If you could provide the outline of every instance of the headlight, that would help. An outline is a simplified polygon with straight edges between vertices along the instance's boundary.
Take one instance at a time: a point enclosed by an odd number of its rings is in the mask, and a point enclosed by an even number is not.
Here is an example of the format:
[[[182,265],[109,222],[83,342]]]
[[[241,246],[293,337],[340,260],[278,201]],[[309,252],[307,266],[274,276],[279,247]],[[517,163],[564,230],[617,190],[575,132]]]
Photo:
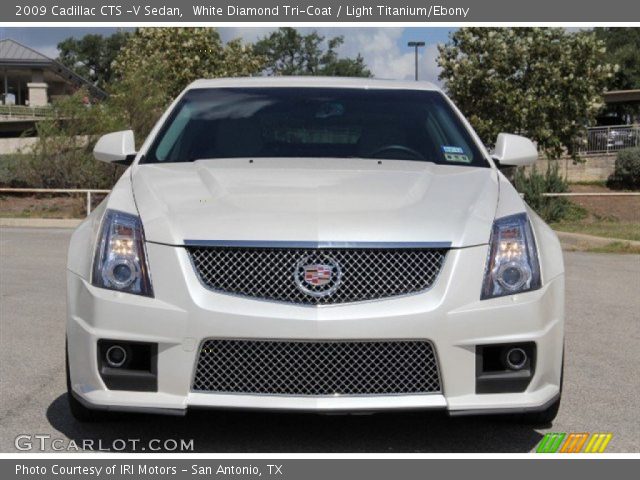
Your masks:
[[[488,258],[486,264],[481,299],[485,299],[524,292],[538,289],[541,285],[539,261],[533,233],[527,215],[524,213],[505,217],[495,220],[492,231]]]
[[[92,284],[98,287],[147,296],[153,296],[146,258],[143,229],[139,217],[115,210],[107,210],[104,216],[98,240],[93,267]]]

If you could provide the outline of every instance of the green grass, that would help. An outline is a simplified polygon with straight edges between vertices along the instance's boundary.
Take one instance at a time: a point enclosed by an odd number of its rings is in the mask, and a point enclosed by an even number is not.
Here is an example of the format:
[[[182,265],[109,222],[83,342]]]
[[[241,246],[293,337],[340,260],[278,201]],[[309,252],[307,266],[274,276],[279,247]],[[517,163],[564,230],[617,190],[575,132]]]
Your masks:
[[[598,247],[593,247],[586,250],[586,251],[594,253],[605,253],[628,254],[640,254],[640,246],[632,246],[631,244],[623,242],[612,242],[604,246]]]
[[[586,218],[589,216],[589,212],[581,206],[573,202],[569,202],[565,214],[565,216],[562,221],[564,223],[568,223],[577,222]]]
[[[610,221],[606,221],[583,222],[559,222],[551,225],[553,229],[565,232],[586,234],[601,237],[628,240],[640,241],[640,223]]]
[[[66,218],[70,215],[58,207],[41,208],[29,209],[31,208],[19,211],[13,211],[0,209],[0,218]]]

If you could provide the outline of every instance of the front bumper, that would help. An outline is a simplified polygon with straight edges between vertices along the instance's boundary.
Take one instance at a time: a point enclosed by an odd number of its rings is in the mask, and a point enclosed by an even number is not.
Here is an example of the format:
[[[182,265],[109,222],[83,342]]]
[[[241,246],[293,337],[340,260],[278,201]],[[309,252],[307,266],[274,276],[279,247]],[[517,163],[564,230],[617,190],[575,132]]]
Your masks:
[[[319,308],[253,300],[210,292],[199,281],[184,248],[149,243],[147,247],[155,299],[95,288],[75,273],[68,272],[68,319],[67,330],[71,384],[75,396],[90,408],[180,414],[197,407],[339,412],[344,411],[374,411],[392,409],[446,409],[452,414],[514,412],[544,408],[559,396],[563,341],[564,278],[543,279],[543,288],[533,292],[483,301],[479,300],[487,245],[451,250],[435,285],[428,291],[419,294],[364,303],[329,306]],[[320,397],[200,393],[190,390],[201,342],[209,338],[294,340],[362,340],[405,339],[428,340],[434,345],[439,365],[442,393],[417,395],[327,396]],[[99,339],[158,343],[157,392],[138,392],[107,389],[98,371],[97,344]],[[526,390],[520,393],[476,394],[476,345],[535,342],[537,351],[535,372]]]

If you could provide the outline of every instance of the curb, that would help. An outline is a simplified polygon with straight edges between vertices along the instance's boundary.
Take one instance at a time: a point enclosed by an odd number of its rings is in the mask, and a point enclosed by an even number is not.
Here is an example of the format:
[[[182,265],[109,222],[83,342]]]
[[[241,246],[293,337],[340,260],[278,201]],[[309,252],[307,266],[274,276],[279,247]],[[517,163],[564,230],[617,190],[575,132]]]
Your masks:
[[[16,227],[39,228],[76,228],[82,221],[82,219],[65,219],[31,218],[0,218],[0,227]]]
[[[622,239],[596,236],[585,234],[555,231],[562,245],[563,249],[580,249],[578,250],[593,248],[604,247],[612,243],[618,243],[627,244],[634,247],[640,247],[640,241]]]

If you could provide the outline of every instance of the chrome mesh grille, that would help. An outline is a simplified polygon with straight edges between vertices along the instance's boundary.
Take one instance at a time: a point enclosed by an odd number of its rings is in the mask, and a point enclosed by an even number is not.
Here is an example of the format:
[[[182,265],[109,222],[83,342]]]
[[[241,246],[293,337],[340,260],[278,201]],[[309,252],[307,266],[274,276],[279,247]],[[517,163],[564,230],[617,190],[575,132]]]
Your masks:
[[[227,340],[218,339],[205,341],[202,346],[192,387],[194,391],[218,393],[294,395],[391,395],[437,393],[441,390],[436,358],[431,343],[427,341],[289,341]]]
[[[397,248],[381,249],[323,248],[319,249],[232,247],[187,247],[196,270],[201,280],[208,288],[220,292],[261,299],[311,305],[336,304],[378,299],[424,291],[433,285],[442,267],[447,250],[428,248]],[[317,265],[327,267],[326,275],[331,276],[325,285],[300,285],[304,283],[305,265]]]

